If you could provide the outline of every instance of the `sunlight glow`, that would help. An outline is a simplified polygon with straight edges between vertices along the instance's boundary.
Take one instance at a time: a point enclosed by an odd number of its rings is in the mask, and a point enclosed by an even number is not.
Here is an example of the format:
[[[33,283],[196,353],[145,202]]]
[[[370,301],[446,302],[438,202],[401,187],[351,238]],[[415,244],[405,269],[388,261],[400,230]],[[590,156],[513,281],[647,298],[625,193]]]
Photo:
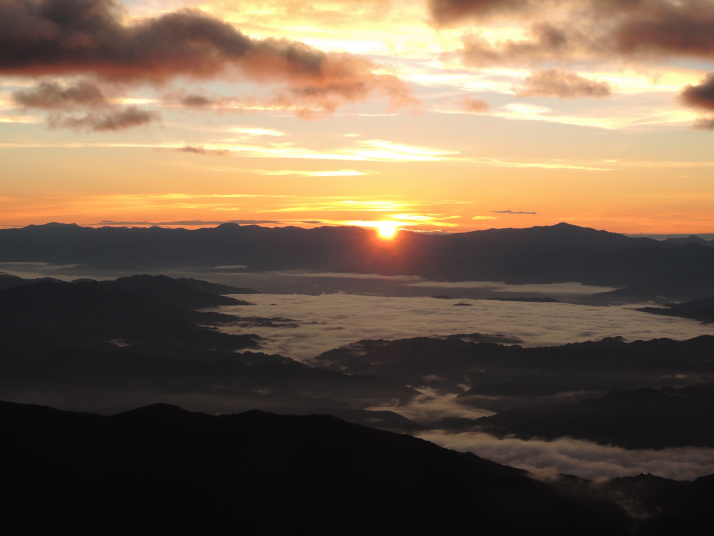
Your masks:
[[[389,240],[393,239],[396,235],[398,228],[399,223],[395,222],[385,221],[380,222],[376,222],[376,226],[378,237],[384,240]]]

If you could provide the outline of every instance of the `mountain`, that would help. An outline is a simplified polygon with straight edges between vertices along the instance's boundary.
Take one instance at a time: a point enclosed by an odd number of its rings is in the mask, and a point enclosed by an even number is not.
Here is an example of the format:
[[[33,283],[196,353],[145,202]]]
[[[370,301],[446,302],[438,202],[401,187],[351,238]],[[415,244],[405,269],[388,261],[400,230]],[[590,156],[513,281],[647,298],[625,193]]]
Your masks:
[[[49,282],[56,282],[60,280],[53,278],[43,278],[25,279],[18,276],[13,275],[2,272],[0,272],[0,290],[3,290],[27,284],[31,284],[35,283],[48,281]]]
[[[214,287],[212,283],[175,279],[161,275],[154,276],[148,275],[136,275],[129,277],[124,277],[111,281],[101,282],[100,284],[111,289],[115,289],[175,306],[195,308],[204,307],[214,307],[226,305],[251,305],[245,301],[223,296],[226,290],[221,284]]]
[[[682,446],[714,447],[714,388],[700,385],[674,389],[658,389],[645,388],[628,391],[614,391],[601,398],[584,400],[576,403],[532,406],[508,410],[495,415],[478,419],[474,423],[478,428],[498,436],[512,435],[524,439],[536,437],[548,439],[567,437],[591,440],[603,444],[617,445],[632,449],[657,449]]]
[[[703,298],[676,304],[672,304],[662,307],[651,307],[639,308],[637,310],[649,313],[668,316],[673,316],[693,319],[709,323],[714,321],[714,298]]]
[[[675,245],[646,238],[638,238],[561,223],[556,225],[523,229],[496,229],[444,235],[429,235],[403,231],[391,242],[377,240],[374,232],[355,227],[323,227],[308,229],[293,227],[267,228],[251,225],[224,224],[217,227],[192,230],[160,228],[88,228],[57,223],[0,230],[0,262],[40,262],[83,265],[83,270],[117,269],[143,271],[183,267],[245,266],[250,271],[281,270],[327,271],[350,273],[375,273],[389,275],[415,275],[437,280],[488,280],[515,283],[542,283],[574,281],[602,285],[623,286],[635,284],[645,279],[714,270],[714,248],[697,244]]]
[[[240,322],[240,318],[215,312],[197,311],[193,307],[245,304],[239,300],[202,291],[164,276],[136,276],[112,281],[45,282],[20,285],[0,292],[0,392],[5,399],[50,403],[77,410],[110,412],[160,400],[184,404],[194,409],[217,411],[260,408],[278,411],[313,411],[318,408],[334,410],[349,419],[364,423],[371,419],[379,426],[413,429],[414,425],[396,415],[361,413],[357,411],[370,406],[409,402],[418,393],[398,383],[380,378],[346,374],[299,363],[286,357],[244,351],[259,346],[261,338],[246,331],[236,334],[221,333],[213,325]]]
[[[45,281],[34,284],[17,286],[0,292],[0,311],[4,319],[0,327],[6,345],[16,341],[20,346],[39,347],[66,344],[94,347],[109,344],[132,345],[162,345],[175,348],[180,356],[182,346],[201,341],[205,350],[234,350],[256,346],[257,338],[251,335],[227,335],[199,325],[199,322],[210,323],[227,319],[213,313],[199,313],[192,309],[198,307],[247,304],[242,301],[201,291],[162,276],[136,276],[109,282],[83,281],[74,283]]]
[[[690,481],[669,480],[648,474],[592,481],[568,475],[551,475],[540,482],[527,473],[468,454],[444,449],[422,440],[354,425],[326,415],[283,416],[257,411],[216,416],[189,412],[168,404],[156,404],[110,416],[66,412],[47,407],[0,402],[0,427],[5,435],[0,447],[0,459],[13,461],[4,466],[3,483],[14,491],[0,505],[3,527],[12,534],[41,534],[71,526],[75,534],[120,534],[141,527],[155,532],[184,531],[212,534],[227,532],[268,533],[295,531],[309,527],[311,534],[414,534],[455,533],[467,526],[483,534],[509,536],[519,534],[673,536],[695,536],[711,524],[714,495],[714,475]]]
[[[696,536],[703,533],[703,529],[711,524],[712,518],[710,506],[714,500],[714,475],[696,478],[693,482],[671,480],[647,473],[643,473],[638,475],[594,481],[583,479],[569,475],[561,475],[548,481],[553,488],[598,512],[602,516],[616,522],[622,510],[627,513],[629,523],[623,527],[631,534],[654,536],[663,536],[671,534]]]
[[[222,533],[275,533],[309,529],[310,534],[413,534],[456,533],[468,525],[483,534],[619,535],[625,533],[600,519],[595,512],[520,471],[467,454],[446,450],[419,439],[357,426],[328,416],[281,416],[256,411],[216,417],[159,404],[107,417],[63,412],[44,407],[20,405],[0,402],[0,427],[5,438],[0,446],[0,457],[13,462],[3,466],[3,484],[13,492],[0,505],[4,528],[12,534],[38,534],[70,527],[75,534],[117,534],[129,531]]]
[[[706,240],[698,236],[692,235],[688,237],[673,238],[673,237],[664,239],[663,242],[680,245],[687,244],[697,244],[707,246],[714,246],[714,240]]]
[[[249,288],[242,288],[205,281],[192,278],[175,278],[175,281],[185,284],[199,290],[216,294],[224,295],[231,294],[258,294],[259,291]]]
[[[312,360],[314,364],[348,373],[377,375],[408,385],[426,386],[441,393],[458,394],[457,402],[478,408],[499,411],[539,403],[550,403],[588,399],[615,390],[628,390],[651,386],[673,386],[700,383],[714,384],[714,337],[704,336],[684,341],[665,339],[628,342],[615,338],[556,346],[527,348],[490,342],[475,342],[462,336],[439,338],[422,337],[390,341],[381,340],[363,341],[323,353]]]
[[[635,284],[615,290],[591,295],[586,299],[597,302],[614,303],[642,303],[646,302],[665,303],[693,300],[710,296],[714,296],[714,271],[700,272],[694,272],[647,279]]]

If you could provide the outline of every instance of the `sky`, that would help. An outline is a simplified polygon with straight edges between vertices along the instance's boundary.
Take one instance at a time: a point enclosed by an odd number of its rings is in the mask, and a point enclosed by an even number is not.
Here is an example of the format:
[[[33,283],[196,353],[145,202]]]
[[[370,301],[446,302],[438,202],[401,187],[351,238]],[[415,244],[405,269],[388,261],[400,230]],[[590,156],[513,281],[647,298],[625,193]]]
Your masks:
[[[243,0],[0,0],[0,226],[12,227],[56,221],[84,225],[150,225],[202,227],[228,222],[274,226],[362,225],[369,228],[387,220],[393,227],[426,232],[449,232],[568,223],[623,233],[713,233],[714,223],[711,149],[714,132],[714,0]]]

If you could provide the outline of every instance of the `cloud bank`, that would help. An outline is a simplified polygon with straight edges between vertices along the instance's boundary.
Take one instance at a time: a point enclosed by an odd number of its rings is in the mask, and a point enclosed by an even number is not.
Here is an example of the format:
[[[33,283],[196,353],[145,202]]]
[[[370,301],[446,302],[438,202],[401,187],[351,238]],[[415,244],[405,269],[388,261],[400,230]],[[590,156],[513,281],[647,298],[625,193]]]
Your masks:
[[[252,296],[251,314],[262,317],[275,316],[275,311],[300,323],[297,328],[280,328],[252,327],[246,330],[264,337],[262,350],[306,361],[323,352],[364,339],[398,339],[411,337],[471,333],[500,334],[522,338],[524,346],[541,346],[600,339],[611,336],[622,336],[627,340],[647,340],[662,337],[683,340],[706,334],[714,334],[714,327],[679,318],[651,315],[616,306],[605,307],[576,305],[564,303],[531,303],[488,300],[451,300],[426,297],[392,297],[333,293],[318,295],[292,294],[263,294]],[[222,312],[239,315],[244,314],[238,308],[225,307]],[[226,326],[225,331],[238,334],[243,329]],[[471,303],[471,307],[454,307],[458,302]],[[251,286],[236,279],[237,286]]]
[[[616,58],[658,59],[670,57],[711,58],[714,53],[714,11],[709,0],[575,0],[430,0],[428,4],[432,21],[438,26],[471,25],[473,29],[499,18],[530,24],[530,39],[507,39],[495,44],[479,38],[478,33],[466,38],[461,54],[465,63],[476,66],[515,64],[535,64],[547,61],[564,61],[589,58],[611,59]]]
[[[394,75],[377,72],[381,67],[371,60],[346,53],[325,52],[288,38],[252,39],[224,21],[195,9],[185,9],[127,23],[123,20],[119,4],[111,0],[4,0],[0,6],[0,74],[30,77],[47,76],[89,76],[122,90],[136,84],[164,85],[180,77],[196,80],[224,79],[241,80],[274,87],[274,93],[265,99],[273,107],[299,108],[297,114],[306,117],[330,113],[343,104],[365,100],[373,93],[385,95],[391,106],[414,105],[416,101],[404,83]],[[100,92],[87,81],[81,81],[77,86],[65,88],[42,82],[36,88],[15,94],[15,101],[22,106],[49,109],[83,106],[93,108],[107,104]],[[54,126],[108,130],[143,124],[155,119],[151,114],[133,108],[107,113],[91,113],[80,119],[57,119]],[[186,106],[205,106],[211,101],[199,94],[186,98]]]
[[[596,444],[592,442],[567,438],[550,441],[533,439],[526,441],[513,438],[499,439],[488,434],[471,432],[454,434],[436,431],[423,433],[417,436],[446,448],[473,453],[484,458],[537,473],[567,473],[590,479],[630,476],[641,473],[651,473],[661,477],[679,480],[691,480],[697,477],[714,473],[714,448],[669,448],[661,450],[628,450],[623,448]]]
[[[13,101],[21,107],[45,110],[50,112],[47,118],[48,125],[53,128],[63,127],[78,130],[101,131],[113,131],[136,127],[159,121],[160,118],[158,112],[143,110],[135,106],[124,107],[113,105],[97,85],[84,81],[80,81],[74,85],[63,86],[55,82],[42,82],[33,88],[17,91],[12,94]],[[88,110],[82,116],[67,115],[82,110]]]

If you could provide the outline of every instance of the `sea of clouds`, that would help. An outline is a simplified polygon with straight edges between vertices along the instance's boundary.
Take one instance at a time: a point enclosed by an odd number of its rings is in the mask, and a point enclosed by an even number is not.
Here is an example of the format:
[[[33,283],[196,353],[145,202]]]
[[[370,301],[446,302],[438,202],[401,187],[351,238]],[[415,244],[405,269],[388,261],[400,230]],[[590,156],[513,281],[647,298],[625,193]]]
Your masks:
[[[521,338],[523,346],[547,346],[619,336],[628,341],[653,339],[662,337],[683,340],[706,334],[714,334],[714,326],[691,320],[650,314],[636,311],[633,306],[592,306],[558,302],[552,303],[517,302],[477,299],[439,299],[428,297],[401,297],[332,293],[319,295],[293,294],[261,294],[239,297],[254,302],[254,306],[230,306],[217,309],[222,312],[242,316],[291,319],[296,322],[277,322],[277,328],[245,323],[221,328],[230,333],[255,333],[265,338],[261,350],[268,353],[275,353],[306,361],[322,352],[361,340],[390,339],[476,333],[505,335]]]

